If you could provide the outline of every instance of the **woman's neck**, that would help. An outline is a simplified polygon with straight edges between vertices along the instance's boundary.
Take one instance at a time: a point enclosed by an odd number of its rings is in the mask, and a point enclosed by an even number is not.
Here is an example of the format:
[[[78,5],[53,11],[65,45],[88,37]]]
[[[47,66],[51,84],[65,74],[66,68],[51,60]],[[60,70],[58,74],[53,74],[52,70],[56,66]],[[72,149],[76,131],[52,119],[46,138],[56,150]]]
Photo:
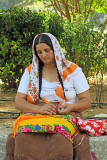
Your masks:
[[[56,65],[54,64],[46,65],[46,63],[43,67],[43,68],[51,70],[52,69],[56,69]]]
[[[53,65],[49,66],[44,65],[42,73],[42,77],[47,81],[52,82],[56,81],[57,71],[57,67],[55,65],[51,66]]]

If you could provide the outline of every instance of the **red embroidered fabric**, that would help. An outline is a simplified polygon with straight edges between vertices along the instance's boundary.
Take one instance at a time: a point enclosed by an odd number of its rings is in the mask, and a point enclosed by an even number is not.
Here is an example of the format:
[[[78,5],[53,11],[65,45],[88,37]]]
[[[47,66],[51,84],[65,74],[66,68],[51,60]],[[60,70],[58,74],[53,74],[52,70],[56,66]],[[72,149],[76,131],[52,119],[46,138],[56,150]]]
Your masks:
[[[84,120],[78,117],[76,118],[77,122],[77,125],[81,131],[87,132],[85,133],[89,135],[92,136],[98,136],[107,135],[107,120],[102,120],[94,119]]]

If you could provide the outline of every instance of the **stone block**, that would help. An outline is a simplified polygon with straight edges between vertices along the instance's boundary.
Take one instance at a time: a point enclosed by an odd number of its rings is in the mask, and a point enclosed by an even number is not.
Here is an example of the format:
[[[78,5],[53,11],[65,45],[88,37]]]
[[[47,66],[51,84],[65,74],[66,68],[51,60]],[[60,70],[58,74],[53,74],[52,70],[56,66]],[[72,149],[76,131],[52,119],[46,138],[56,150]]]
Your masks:
[[[91,152],[94,152],[98,160],[107,160],[107,135],[102,135],[104,136],[96,137],[90,137],[89,140],[90,144],[90,148]]]

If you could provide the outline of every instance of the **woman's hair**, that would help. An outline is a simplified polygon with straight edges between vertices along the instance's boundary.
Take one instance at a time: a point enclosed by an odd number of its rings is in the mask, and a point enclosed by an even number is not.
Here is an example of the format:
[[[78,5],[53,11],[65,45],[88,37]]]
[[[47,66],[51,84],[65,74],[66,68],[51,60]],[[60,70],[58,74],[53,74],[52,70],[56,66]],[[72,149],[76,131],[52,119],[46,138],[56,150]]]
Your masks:
[[[52,42],[50,38],[50,37],[45,34],[41,34],[37,36],[34,41],[34,46],[33,47],[35,48],[33,48],[36,56],[43,66],[43,62],[40,60],[36,51],[36,45],[43,43],[47,44],[53,51],[54,53]]]
[[[47,44],[51,49],[54,53],[53,45],[51,40],[50,37],[45,34],[41,34],[37,36],[34,41],[34,47],[33,45],[34,49],[33,47],[34,51],[34,52],[36,56],[39,61],[38,71],[39,73],[39,94],[38,95],[40,99],[41,99],[40,95],[42,86],[42,71],[44,63],[42,62],[38,56],[36,49],[36,45],[43,43]],[[62,78],[60,76],[58,69],[57,68],[57,72],[58,78],[62,86],[63,90],[63,93],[64,91],[63,81]],[[64,92],[64,97],[65,97],[65,93]]]

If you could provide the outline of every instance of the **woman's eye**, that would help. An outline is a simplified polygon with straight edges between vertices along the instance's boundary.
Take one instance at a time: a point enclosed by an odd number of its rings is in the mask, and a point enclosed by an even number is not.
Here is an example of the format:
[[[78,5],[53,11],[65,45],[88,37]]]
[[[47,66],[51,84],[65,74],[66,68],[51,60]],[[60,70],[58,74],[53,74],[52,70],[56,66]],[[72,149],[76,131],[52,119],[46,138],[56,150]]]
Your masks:
[[[37,51],[38,55],[39,54],[43,53],[41,51]]]
[[[48,52],[52,49],[49,48],[44,49],[45,52]],[[42,51],[38,50],[37,53],[38,54],[42,54]]]
[[[48,52],[52,49],[48,48],[44,50],[46,51],[47,52]]]

